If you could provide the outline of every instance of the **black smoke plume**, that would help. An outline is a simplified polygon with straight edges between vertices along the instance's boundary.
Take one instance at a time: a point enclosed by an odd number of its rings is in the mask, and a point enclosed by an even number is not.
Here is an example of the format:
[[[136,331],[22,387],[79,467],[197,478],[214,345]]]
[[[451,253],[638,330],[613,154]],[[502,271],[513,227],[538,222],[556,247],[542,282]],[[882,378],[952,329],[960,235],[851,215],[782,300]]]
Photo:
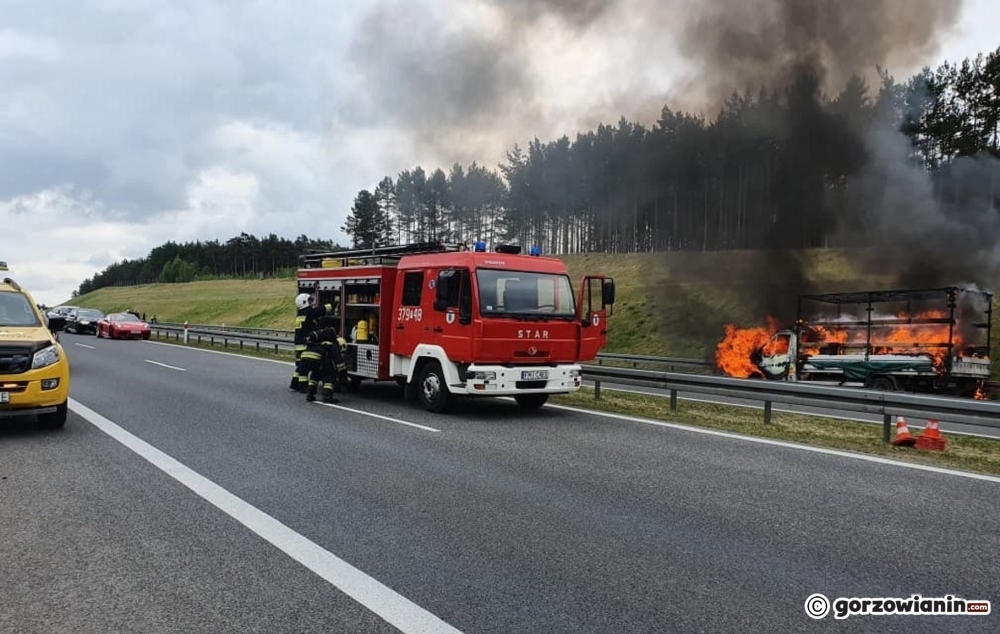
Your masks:
[[[695,80],[684,86],[688,100],[706,106],[717,104],[734,91],[767,89],[781,97],[780,117],[763,124],[787,153],[792,185],[776,194],[782,217],[768,229],[765,254],[746,288],[746,302],[761,316],[772,314],[787,324],[795,318],[797,294],[872,288],[817,288],[808,278],[799,256],[791,248],[833,246],[867,247],[859,263],[862,273],[881,276],[888,286],[912,288],[971,283],[989,286],[996,281],[1000,236],[1000,217],[994,203],[1000,175],[996,159],[960,159],[933,175],[913,160],[911,144],[888,113],[876,113],[874,122],[847,122],[831,108],[829,96],[838,94],[853,81],[877,85],[877,69],[901,62],[920,63],[936,50],[940,37],[955,25],[962,3],[927,0],[713,0],[702,2],[683,30],[680,49],[696,66]],[[831,190],[839,193],[837,200],[830,200]]]

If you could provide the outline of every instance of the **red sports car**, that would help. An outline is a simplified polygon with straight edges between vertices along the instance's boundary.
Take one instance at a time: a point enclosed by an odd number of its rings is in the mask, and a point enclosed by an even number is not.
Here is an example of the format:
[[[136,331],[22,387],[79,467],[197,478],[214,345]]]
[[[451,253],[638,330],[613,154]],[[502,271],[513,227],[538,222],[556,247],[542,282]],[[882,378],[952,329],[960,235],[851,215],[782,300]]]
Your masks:
[[[97,337],[102,338],[106,336],[112,339],[120,338],[135,339],[141,338],[147,340],[151,338],[151,330],[148,324],[144,322],[139,318],[129,313],[112,313],[97,322]]]

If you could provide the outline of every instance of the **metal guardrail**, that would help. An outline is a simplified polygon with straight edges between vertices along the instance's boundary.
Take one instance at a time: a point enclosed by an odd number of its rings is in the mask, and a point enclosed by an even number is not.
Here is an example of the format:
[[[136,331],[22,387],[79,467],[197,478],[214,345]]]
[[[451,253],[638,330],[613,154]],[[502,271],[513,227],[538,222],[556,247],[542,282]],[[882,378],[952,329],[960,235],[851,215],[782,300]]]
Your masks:
[[[192,324],[188,323],[189,334],[220,338],[224,337],[230,340],[238,340],[237,335],[245,335],[247,340],[257,342],[284,343],[292,341],[294,332],[290,330],[270,329],[216,325]],[[599,353],[597,356],[599,365],[605,362],[630,364],[635,368],[641,365],[649,365],[668,366],[670,371],[677,367],[695,368],[711,371],[715,370],[714,362],[705,360],[610,353]],[[154,330],[159,329],[164,331],[179,332],[183,331],[184,324],[175,322],[160,322],[150,325]]]
[[[590,365],[584,365],[583,378],[595,382],[595,390],[599,396],[600,382],[658,388],[669,392],[671,410],[676,410],[678,391],[752,400],[764,402],[764,423],[770,423],[772,403],[777,403],[825,408],[833,410],[883,415],[883,441],[888,443],[891,436],[892,420],[894,416],[909,416],[917,418],[928,418],[987,427],[1000,428],[1000,402],[994,402],[896,392],[886,392],[799,383],[773,382],[717,376],[709,376]]]
[[[887,442],[891,432],[891,418],[898,415],[942,419],[953,422],[1000,428],[1000,402],[983,401],[897,392],[877,392],[855,388],[734,378],[705,373],[715,372],[714,363],[705,360],[610,353],[599,353],[596,365],[585,365],[584,378],[595,383],[595,395],[599,397],[601,383],[660,388],[669,392],[671,410],[677,410],[677,391],[747,399],[764,403],[764,423],[770,423],[772,403],[802,405],[841,411],[883,414],[883,437]],[[217,339],[225,346],[236,341],[241,349],[249,342],[258,351],[273,348],[274,353],[293,350],[292,331],[272,329],[240,328],[188,324],[188,336],[200,343],[204,341],[214,345]],[[153,329],[179,340],[182,336],[185,324],[171,323],[150,324]],[[668,371],[640,370],[639,365],[667,366]],[[987,388],[1000,391],[1000,382],[988,382]],[[675,372],[677,367],[693,369],[701,373]],[[632,368],[604,365],[609,364],[631,364]]]
[[[221,342],[224,347],[228,347],[230,342],[236,342],[241,350],[246,348],[245,344],[250,343],[258,352],[264,349],[270,351],[273,347],[273,352],[277,354],[282,351],[294,351],[293,342],[290,337],[258,335],[232,331],[231,329],[193,327],[189,325],[187,329],[188,339],[201,343],[206,342],[214,346],[217,340]],[[166,339],[183,340],[184,324],[155,323],[149,325],[154,334],[159,338],[162,333]]]
[[[198,331],[202,332],[244,334],[259,337],[269,337],[277,339],[293,339],[294,332],[290,330],[263,328],[242,327],[236,326],[195,324],[188,324],[189,331]],[[183,329],[184,322],[158,322],[148,324],[153,328],[160,328],[166,330]]]
[[[598,353],[597,358],[598,365],[604,365],[604,362],[630,364],[634,368],[638,369],[640,365],[668,366],[667,371],[673,371],[678,367],[695,369],[712,373],[717,373],[716,364],[712,361],[693,359],[639,355],[631,355],[615,353]]]

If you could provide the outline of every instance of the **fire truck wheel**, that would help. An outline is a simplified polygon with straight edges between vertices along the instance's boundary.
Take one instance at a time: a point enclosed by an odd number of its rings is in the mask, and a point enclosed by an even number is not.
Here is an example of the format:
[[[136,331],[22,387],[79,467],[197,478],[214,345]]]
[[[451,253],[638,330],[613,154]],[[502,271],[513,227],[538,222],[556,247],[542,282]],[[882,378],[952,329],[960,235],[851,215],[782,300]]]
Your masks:
[[[419,397],[422,404],[427,410],[437,413],[445,412],[451,399],[447,388],[443,372],[439,363],[435,361],[430,361],[424,367],[421,373],[418,390]]]
[[[524,394],[515,396],[515,400],[522,409],[537,409],[542,407],[547,402],[548,396],[547,394]]]

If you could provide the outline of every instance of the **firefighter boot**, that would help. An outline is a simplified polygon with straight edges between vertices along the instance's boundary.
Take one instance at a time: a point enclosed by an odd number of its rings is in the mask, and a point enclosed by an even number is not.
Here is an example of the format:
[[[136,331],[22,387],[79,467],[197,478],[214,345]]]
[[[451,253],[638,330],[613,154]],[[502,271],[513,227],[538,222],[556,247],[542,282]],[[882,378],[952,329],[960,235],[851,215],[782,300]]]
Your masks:
[[[323,388],[323,403],[329,403],[334,404],[339,403],[339,399],[335,398],[333,395],[333,386],[328,383],[324,383]]]
[[[316,400],[317,385],[314,381],[309,381],[306,398],[306,402],[312,402]]]

